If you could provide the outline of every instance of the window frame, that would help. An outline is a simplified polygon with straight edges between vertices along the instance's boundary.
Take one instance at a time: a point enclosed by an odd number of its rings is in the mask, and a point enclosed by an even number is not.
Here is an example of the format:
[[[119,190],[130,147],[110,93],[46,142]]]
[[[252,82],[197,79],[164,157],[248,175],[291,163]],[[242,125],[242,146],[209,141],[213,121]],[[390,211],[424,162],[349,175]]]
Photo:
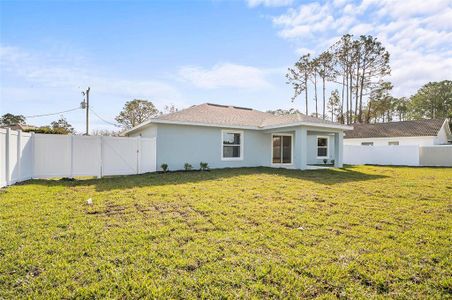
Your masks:
[[[329,157],[329,137],[327,136],[317,136],[316,141],[316,158],[319,159],[328,159]],[[326,139],[327,143],[326,146],[320,146],[318,145],[318,141],[320,138],[325,139]],[[320,148],[325,148],[326,150],[326,155],[324,156],[319,156],[318,153],[318,149]]]
[[[220,141],[221,141],[220,145],[221,149],[221,160],[224,161],[239,161],[244,159],[244,131],[238,130],[230,130],[223,129],[221,132]],[[227,144],[225,145],[224,142],[223,137],[225,133],[234,134],[240,134],[240,143],[239,145],[231,144]],[[224,157],[224,146],[228,146],[232,146],[239,147],[240,151],[239,150],[240,156],[238,157]]]
[[[289,133],[272,133],[271,136],[270,142],[271,150],[271,154],[270,161],[272,166],[292,166],[293,164],[294,144],[294,135]],[[273,160],[273,140],[274,136],[290,136],[291,138],[291,162],[289,163],[274,163]],[[281,142],[281,160],[283,160],[282,155],[283,148]]]

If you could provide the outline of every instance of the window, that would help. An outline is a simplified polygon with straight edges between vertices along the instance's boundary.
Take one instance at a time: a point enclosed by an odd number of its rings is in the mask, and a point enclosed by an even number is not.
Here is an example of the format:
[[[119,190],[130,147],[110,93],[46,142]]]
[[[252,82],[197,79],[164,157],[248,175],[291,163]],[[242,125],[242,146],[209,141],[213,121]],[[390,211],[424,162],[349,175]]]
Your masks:
[[[239,160],[243,158],[243,132],[239,131],[226,131],[222,130],[222,160]]]
[[[328,156],[328,137],[317,137],[317,158],[327,158]]]
[[[275,164],[291,164],[292,162],[292,135],[273,135],[272,138],[272,163]]]
[[[389,140],[388,145],[392,145],[397,146],[399,145],[399,141],[390,141]]]
[[[373,142],[362,142],[361,145],[364,146],[373,146]]]

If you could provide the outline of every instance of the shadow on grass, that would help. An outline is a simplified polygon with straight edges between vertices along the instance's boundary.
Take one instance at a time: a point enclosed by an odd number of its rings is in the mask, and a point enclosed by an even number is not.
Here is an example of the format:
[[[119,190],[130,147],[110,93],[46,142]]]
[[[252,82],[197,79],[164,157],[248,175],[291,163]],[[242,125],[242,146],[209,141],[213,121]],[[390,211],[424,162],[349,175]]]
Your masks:
[[[118,176],[107,177],[100,179],[78,179],[70,181],[60,180],[45,180],[43,179],[26,181],[19,184],[39,184],[47,187],[56,186],[74,187],[79,186],[90,186],[94,185],[97,192],[121,189],[128,189],[138,187],[172,185],[191,183],[214,180],[220,180],[239,176],[256,175],[260,174],[282,176],[295,179],[314,182],[318,184],[328,185],[332,185],[350,182],[373,180],[388,177],[381,174],[369,174],[354,170],[354,167],[345,167],[341,169],[308,170],[308,171],[280,169],[265,167],[258,167],[254,168],[239,168],[217,169],[206,172],[172,172],[163,174],[161,173],[150,173],[138,175]]]

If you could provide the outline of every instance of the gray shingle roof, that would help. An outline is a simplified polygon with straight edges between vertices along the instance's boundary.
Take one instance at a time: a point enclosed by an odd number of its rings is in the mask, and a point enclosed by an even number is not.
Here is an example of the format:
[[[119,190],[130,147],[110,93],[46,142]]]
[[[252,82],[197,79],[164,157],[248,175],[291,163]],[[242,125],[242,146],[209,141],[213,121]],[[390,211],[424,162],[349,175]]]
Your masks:
[[[354,129],[345,131],[345,138],[361,138],[384,137],[399,137],[422,136],[436,136],[446,119],[430,119],[428,120],[421,120],[407,121],[383,123],[371,124],[353,124]]]
[[[159,120],[205,124],[213,125],[236,126],[265,127],[269,126],[286,125],[303,122],[332,125],[339,125],[339,124],[313,117],[307,116],[303,114],[296,114],[277,116],[270,113],[258,111],[253,109],[234,106],[230,106],[206,103],[200,105],[196,105],[186,109],[173,113],[157,117],[155,120]]]

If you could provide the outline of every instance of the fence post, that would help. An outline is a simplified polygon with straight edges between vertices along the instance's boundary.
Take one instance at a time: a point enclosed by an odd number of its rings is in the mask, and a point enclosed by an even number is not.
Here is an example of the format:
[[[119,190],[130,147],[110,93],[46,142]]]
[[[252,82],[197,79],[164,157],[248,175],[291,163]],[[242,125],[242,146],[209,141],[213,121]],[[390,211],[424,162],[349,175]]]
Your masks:
[[[10,139],[11,129],[9,128],[6,129],[5,149],[5,162],[6,178],[5,178],[7,187],[10,183],[10,177],[11,179],[10,172]]]
[[[16,132],[18,133],[17,138],[17,176],[17,180],[18,182],[22,180],[21,175],[21,154],[22,136],[22,132],[23,131],[19,130]]]
[[[74,177],[73,172],[74,174],[73,168],[74,170],[74,136],[72,135],[70,135],[70,161],[70,176],[68,177],[72,178]]]
[[[141,164],[141,138],[139,135],[137,138],[137,174],[140,174]]]
[[[31,169],[32,167],[31,176],[29,177],[34,178],[35,176],[35,163],[36,159],[35,154],[35,137],[36,137],[34,132],[32,132],[31,135],[31,152],[32,164]]]
[[[100,168],[98,178],[102,178],[103,176],[103,136],[99,136],[100,150]]]

